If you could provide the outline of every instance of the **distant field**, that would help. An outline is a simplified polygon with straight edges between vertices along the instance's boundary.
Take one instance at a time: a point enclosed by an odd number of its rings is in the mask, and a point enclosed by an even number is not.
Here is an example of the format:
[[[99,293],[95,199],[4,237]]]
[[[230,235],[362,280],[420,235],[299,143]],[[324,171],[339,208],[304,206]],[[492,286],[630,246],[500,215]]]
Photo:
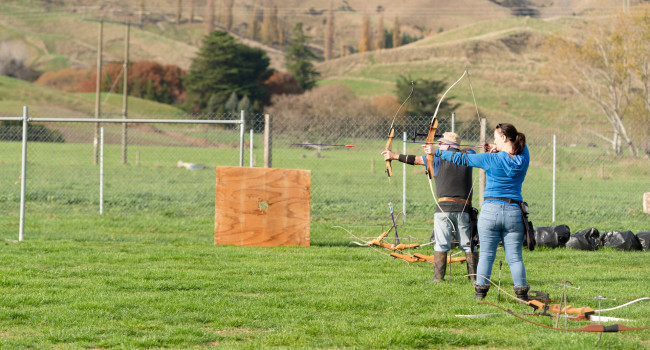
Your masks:
[[[65,232],[72,235],[142,231],[150,222],[155,221],[155,230],[210,233],[213,228],[216,165],[238,165],[238,149],[229,147],[206,148],[174,146],[173,140],[166,140],[167,146],[135,144],[129,147],[129,165],[121,165],[120,145],[107,145],[105,151],[104,215],[99,217],[99,168],[92,164],[92,146],[84,143],[30,143],[28,148],[27,189],[27,236]],[[551,152],[548,147],[530,145],[533,160],[524,185],[524,197],[531,206],[533,222],[537,225],[568,224],[574,232],[591,227],[606,230],[629,230],[635,232],[650,229],[650,216],[641,212],[641,195],[647,188],[647,168],[643,159],[624,159],[609,161],[597,149],[563,148],[558,165],[556,223],[551,222],[552,178]],[[401,213],[402,165],[394,161],[395,173],[390,183],[383,172],[383,163],[378,151],[384,147],[381,140],[345,140],[356,144],[355,149],[325,150],[319,155],[312,151],[289,146],[290,141],[278,136],[274,142],[274,167],[310,169],[312,176],[312,221],[330,225],[382,227],[390,224],[387,203],[393,202],[397,211]],[[407,170],[407,221],[403,229],[420,238],[427,238],[432,227],[431,214],[435,207],[423,169],[410,166]],[[20,142],[3,142],[0,157],[6,176],[0,179],[2,220],[11,230],[3,230],[2,237],[9,238],[16,237],[20,186],[16,183],[20,170]],[[236,133],[216,129],[208,134],[213,142],[223,144],[236,143]],[[192,171],[175,167],[178,160],[206,164],[206,170]],[[586,159],[603,166],[574,167],[585,159],[584,152],[590,152]],[[255,154],[257,167],[262,163],[262,150],[258,148]],[[474,203],[478,203],[478,180],[474,180]],[[115,227],[111,227],[112,218],[125,218]],[[193,222],[185,228],[177,228],[178,222]],[[145,143],[164,142],[150,139]],[[191,136],[193,129],[184,129]],[[245,165],[249,162],[246,150]],[[260,146],[261,138],[254,142]]]

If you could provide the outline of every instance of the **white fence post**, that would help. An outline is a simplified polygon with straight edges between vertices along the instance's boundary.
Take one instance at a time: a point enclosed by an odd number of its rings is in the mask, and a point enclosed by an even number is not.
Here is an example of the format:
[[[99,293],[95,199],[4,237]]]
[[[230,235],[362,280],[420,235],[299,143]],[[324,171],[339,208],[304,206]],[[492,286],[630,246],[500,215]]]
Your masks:
[[[552,169],[553,167],[552,174],[553,172],[552,181],[552,222],[555,222],[556,204],[556,136],[554,133],[553,138],[553,162]]]
[[[253,154],[254,146],[254,132],[252,128],[250,130],[250,135],[249,139],[250,147],[249,145],[250,150],[249,159],[249,167],[253,168],[252,167],[254,166],[254,152]]]
[[[239,166],[243,168],[244,154],[244,145],[245,125],[245,111],[241,109],[241,116],[240,123],[241,121],[240,128],[240,153]]]
[[[99,214],[103,214],[103,190],[104,156],[104,127],[101,127],[100,130],[100,161],[99,184]]]
[[[28,107],[24,105],[23,111],[22,150],[21,180],[21,195],[19,233],[19,242],[24,240],[25,208],[26,176],[27,154],[28,124]]]

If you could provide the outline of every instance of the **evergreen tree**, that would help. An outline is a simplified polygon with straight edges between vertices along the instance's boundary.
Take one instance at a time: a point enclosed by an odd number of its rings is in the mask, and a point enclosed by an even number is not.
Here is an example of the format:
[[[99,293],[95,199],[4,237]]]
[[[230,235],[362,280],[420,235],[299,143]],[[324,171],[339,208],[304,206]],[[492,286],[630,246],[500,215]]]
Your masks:
[[[185,78],[185,84],[188,94],[188,98],[195,111],[206,111],[209,100],[214,94],[220,107],[217,112],[222,113],[225,108],[225,103],[233,92],[239,95],[248,95],[252,101],[262,101],[266,94],[265,89],[261,86],[271,74],[269,67],[270,61],[265,52],[258,48],[252,48],[236,42],[234,38],[224,31],[214,31],[204,39],[203,45],[194,59],[188,73]]]
[[[303,33],[302,22],[297,22],[292,31],[290,46],[285,58],[285,66],[294,77],[303,90],[309,90],[315,86],[317,78],[320,74],[315,68],[310,59],[317,58],[314,52],[306,46],[306,41],[310,38]]]
[[[210,98],[206,107],[206,112],[212,114],[216,113],[219,109],[219,105],[218,96],[215,94],[211,94]],[[235,96],[236,98],[236,93]]]
[[[410,77],[400,76],[396,83],[396,93],[398,101],[404,101],[410,94],[413,81],[413,92],[408,101],[408,105],[407,110],[411,116],[425,116],[432,117],[435,112],[440,97],[447,87],[444,81],[422,79],[414,80]],[[448,102],[451,97],[448,95],[441,103],[438,115],[444,115],[450,113],[458,108],[459,104],[452,105]]]
[[[239,103],[239,100],[236,93],[232,92],[229,98],[225,104],[225,112],[228,113],[236,115]]]
[[[253,106],[249,98],[245,95],[239,102],[237,106],[237,112],[239,113],[242,111],[244,111],[247,120],[252,120],[251,117],[252,119],[254,113]]]

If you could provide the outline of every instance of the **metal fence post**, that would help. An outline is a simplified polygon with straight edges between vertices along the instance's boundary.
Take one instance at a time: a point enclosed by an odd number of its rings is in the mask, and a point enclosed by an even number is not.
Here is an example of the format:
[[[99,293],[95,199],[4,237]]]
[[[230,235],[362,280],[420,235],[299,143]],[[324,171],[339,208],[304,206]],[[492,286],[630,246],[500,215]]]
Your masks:
[[[553,148],[552,181],[552,222],[555,222],[556,200],[556,136],[554,133],[553,138]]]
[[[23,110],[23,119],[22,142],[22,153],[21,176],[21,194],[19,228],[19,241],[23,241],[24,239],[25,210],[25,202],[26,198],[25,194],[26,190],[26,177],[27,155],[28,129],[28,107],[24,105]]]
[[[451,117],[451,132],[454,133],[455,133],[455,112],[452,112]]]
[[[249,156],[249,167],[251,167],[251,169],[254,165],[254,152],[253,154],[254,146],[254,133],[252,127],[250,130],[249,144],[250,142],[249,149],[250,149]]]
[[[100,167],[99,176],[99,214],[103,214],[103,199],[104,195],[103,190],[103,184],[104,178],[103,180],[104,170],[104,127],[100,127],[100,136],[99,163]]]
[[[272,168],[272,118],[270,114],[265,114],[264,137],[264,168]]]
[[[245,125],[245,111],[241,109],[240,130],[240,153],[239,166],[243,168],[244,154],[244,145]]]
[[[403,186],[402,200],[403,204],[402,206],[403,218],[403,222],[406,222],[406,163],[403,163]],[[408,140],[406,131],[404,131],[403,134],[403,154],[407,154],[407,148],[406,150]]]

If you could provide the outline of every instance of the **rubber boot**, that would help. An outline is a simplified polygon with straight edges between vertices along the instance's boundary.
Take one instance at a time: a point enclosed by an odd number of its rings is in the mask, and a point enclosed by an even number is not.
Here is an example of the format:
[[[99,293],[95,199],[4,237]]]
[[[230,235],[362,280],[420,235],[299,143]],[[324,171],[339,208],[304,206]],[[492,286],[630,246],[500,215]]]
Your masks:
[[[476,299],[481,300],[485,298],[487,294],[491,284],[481,285],[474,284],[474,286],[476,293],[474,299]]]
[[[442,282],[446,272],[447,258],[447,252],[442,252],[434,251],[434,276],[431,282]]]
[[[468,280],[472,281],[476,281],[476,277],[478,261],[478,253],[473,252],[475,253],[465,253],[467,267],[468,275]]]
[[[522,300],[527,301],[529,300],[528,293],[529,289],[530,291],[530,286],[528,285],[526,286],[519,287],[517,286],[513,286],[513,290],[518,298]]]

